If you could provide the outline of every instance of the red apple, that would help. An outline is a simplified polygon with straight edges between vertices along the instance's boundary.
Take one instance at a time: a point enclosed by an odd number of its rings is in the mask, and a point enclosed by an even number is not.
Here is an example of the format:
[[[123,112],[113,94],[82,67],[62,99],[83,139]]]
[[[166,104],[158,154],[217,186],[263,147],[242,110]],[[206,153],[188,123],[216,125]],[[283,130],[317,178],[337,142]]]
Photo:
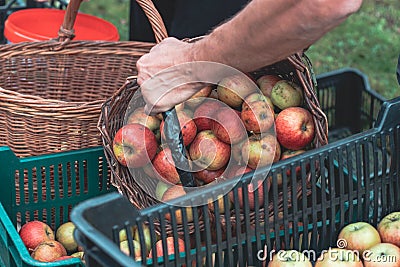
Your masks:
[[[228,162],[230,158],[231,150],[230,145],[227,144],[218,139],[216,135],[210,130],[206,130],[198,133],[194,140],[190,146],[189,150],[189,154],[192,161],[199,167],[203,169],[212,170],[217,170],[223,168]]]
[[[393,244],[399,247],[400,247],[400,212],[392,212],[384,217],[379,223],[377,227],[377,229],[381,237],[382,242],[392,243]]]
[[[238,143],[231,145],[231,154],[233,158],[237,163],[238,165],[242,165],[243,163],[242,152],[242,148],[244,143],[247,142],[247,139],[244,139],[244,140]]]
[[[31,255],[32,258],[38,261],[45,262],[51,262],[63,256],[67,256],[67,252],[63,245],[57,241],[53,240],[49,240],[41,243],[35,248]]]
[[[315,128],[312,115],[309,111],[303,108],[299,107],[291,107],[281,111],[276,118],[275,123],[276,131],[276,135],[279,142],[282,146],[288,149],[294,150],[298,150],[303,149],[313,141],[315,134]]]
[[[59,261],[71,259],[74,259],[75,257],[68,255],[66,256],[62,256],[54,260],[55,261]]]
[[[274,113],[270,106],[266,102],[262,101],[249,102],[242,111],[241,114],[241,118],[245,126],[246,130],[255,133],[263,133],[268,131],[274,124]]]
[[[155,254],[156,257],[160,257],[164,255],[163,244],[165,241],[166,243],[167,251],[166,251],[168,255],[174,255],[175,253],[175,249],[174,238],[172,237],[167,237],[164,241],[164,239],[158,240],[155,246],[156,249]],[[176,248],[178,253],[185,252],[185,241],[179,238],[177,240],[178,247]],[[150,259],[153,255],[153,251],[151,250],[149,254]]]
[[[193,95],[186,101],[185,102],[185,107],[191,108],[193,109],[200,105],[206,98],[210,95],[213,88],[213,85],[207,85],[201,89]]]
[[[254,169],[270,165],[275,162],[279,160],[281,152],[279,144],[276,139],[272,134],[262,134],[264,135],[257,134],[249,137],[248,141],[244,142],[242,149],[242,155],[243,163],[248,165],[250,168]]]
[[[244,174],[252,171],[254,170],[247,166],[244,166],[232,165],[230,169],[228,171],[228,175],[227,173],[228,178],[233,178],[239,176],[241,177]]]
[[[257,201],[260,208],[264,206],[264,202],[263,181],[260,180],[256,182],[257,183],[252,182],[248,185],[247,190],[248,188],[248,203],[250,210],[254,210],[255,209],[256,201]],[[239,207],[243,209],[245,203],[244,201],[244,197],[242,187],[238,187],[238,199],[236,202],[233,192],[228,193],[231,200],[234,204],[238,202],[239,202]],[[236,176],[245,174],[246,173],[253,171],[253,170],[247,167],[243,167],[236,171]],[[270,188],[270,179],[268,179],[264,182],[267,186],[267,192]],[[255,199],[255,190],[257,190],[258,194],[258,199]],[[254,187],[254,185],[257,185],[257,188]]]
[[[269,97],[271,96],[271,92],[273,87],[278,81],[282,80],[279,76],[275,75],[267,74],[258,78],[256,82],[258,86],[261,91],[265,96]]]
[[[249,77],[244,74],[240,74],[236,75],[230,76],[221,80],[218,84],[217,89],[218,99],[220,100],[229,106],[233,108],[239,108],[242,104],[245,97],[252,93],[257,92],[258,88],[254,82]]]
[[[170,200],[186,195],[186,191],[184,189],[181,185],[174,185],[166,190],[162,198],[163,203],[164,202],[168,202]],[[181,208],[176,209],[173,216],[175,217],[177,224],[182,224],[183,222],[183,215],[181,209],[185,209],[183,207]],[[192,208],[187,206],[186,211],[186,217],[188,222],[192,222],[193,220],[193,215]],[[167,213],[166,212],[165,217],[168,221],[171,221],[171,213]]]
[[[315,267],[333,267],[337,266],[338,267],[342,266],[343,267],[363,267],[363,264],[361,260],[358,252],[349,249],[337,248],[329,248],[331,249],[324,250],[319,257],[316,262]]]
[[[172,156],[170,148],[166,147],[160,151],[154,158],[152,162],[154,169],[157,173],[157,175],[169,183],[176,184],[180,182],[180,178],[175,166]]]
[[[150,129],[138,123],[134,123],[125,125],[117,131],[113,141],[113,151],[116,158],[118,162],[124,166],[135,168],[142,167],[149,163],[155,156],[157,151],[158,143],[154,134]]]
[[[213,170],[203,169],[197,172],[193,173],[194,177],[199,180],[207,184],[217,180],[219,178],[224,174],[225,170],[225,168],[220,168],[222,169]]]
[[[307,150],[285,150],[281,155],[281,156],[280,160],[284,160],[303,153]],[[296,166],[295,171],[296,169],[296,176],[299,176],[301,173],[301,168],[300,166]],[[291,175],[291,171],[289,168],[286,173],[287,173],[287,176],[289,176]],[[308,171],[310,167],[310,166],[308,163],[306,166],[306,171]]]
[[[266,96],[260,93],[256,92],[249,95],[245,98],[243,103],[242,106],[242,110],[244,110],[248,105],[250,103],[258,101],[262,101],[268,104],[271,109],[273,110],[274,107],[272,102],[269,97]]]
[[[235,144],[241,141],[247,137],[247,132],[238,112],[233,110],[228,107],[223,107],[214,114],[215,120],[212,121],[211,125],[211,129],[216,136],[221,140],[226,143],[231,144]]]
[[[43,222],[35,220],[36,221],[31,221],[24,224],[19,231],[19,234],[23,242],[27,248],[30,252],[34,250],[39,244],[45,241],[50,241],[55,239],[54,232],[51,228],[50,226]]]
[[[145,126],[154,132],[160,127],[160,123],[161,123],[160,119],[155,116],[147,115],[144,111],[144,107],[139,107],[127,116],[126,120],[126,124],[137,123],[141,124]]]
[[[359,251],[360,255],[366,250],[370,249],[373,246],[381,242],[379,234],[375,227],[370,224],[366,222],[356,222],[347,225],[342,228],[338,236],[338,240],[343,240],[346,246],[345,248],[351,250],[355,250]]]
[[[206,99],[205,101],[198,106],[195,110],[193,118],[196,124],[197,128],[198,131],[209,130],[211,129],[211,123],[214,119],[213,115],[217,110],[221,108],[223,104],[217,100],[211,99]]]
[[[366,267],[400,267],[400,248],[394,244],[388,243],[378,243],[372,247],[367,250],[363,255],[364,265]]]
[[[312,267],[310,260],[306,255],[306,254],[300,252],[296,250],[280,250],[275,254],[273,255],[272,260],[268,262],[268,267]],[[268,257],[270,255],[264,255],[264,257]],[[269,253],[267,252],[263,252],[267,254]]]
[[[291,107],[297,107],[302,105],[303,101],[303,93],[300,87],[293,83],[285,80],[281,80],[276,83],[273,88],[271,92],[271,100],[274,105],[275,106],[282,110]]]
[[[177,111],[177,115],[179,123],[181,127],[181,131],[184,145],[187,146],[192,142],[195,137],[197,133],[197,127],[194,121],[189,114],[188,114],[186,110],[180,110],[182,111]],[[165,139],[164,128],[164,121],[162,121],[160,127],[161,135],[163,139]]]

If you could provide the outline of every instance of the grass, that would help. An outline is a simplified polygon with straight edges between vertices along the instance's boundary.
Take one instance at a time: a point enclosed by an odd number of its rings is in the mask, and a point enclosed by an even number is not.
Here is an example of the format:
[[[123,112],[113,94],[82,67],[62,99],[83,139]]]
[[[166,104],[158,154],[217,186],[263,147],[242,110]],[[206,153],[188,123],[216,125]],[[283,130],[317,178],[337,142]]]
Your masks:
[[[313,63],[315,73],[318,74],[345,67],[351,67],[359,69],[368,76],[371,87],[386,98],[391,99],[400,95],[400,87],[397,82],[395,73],[398,55],[400,54],[400,24],[398,19],[400,18],[400,1],[396,0],[364,0],[363,5],[359,12],[351,16],[342,24],[330,32],[309,48],[307,54]],[[93,0],[82,4],[81,11],[87,13],[106,19],[116,25],[120,32],[121,40],[128,40],[129,36],[129,12],[130,0]]]

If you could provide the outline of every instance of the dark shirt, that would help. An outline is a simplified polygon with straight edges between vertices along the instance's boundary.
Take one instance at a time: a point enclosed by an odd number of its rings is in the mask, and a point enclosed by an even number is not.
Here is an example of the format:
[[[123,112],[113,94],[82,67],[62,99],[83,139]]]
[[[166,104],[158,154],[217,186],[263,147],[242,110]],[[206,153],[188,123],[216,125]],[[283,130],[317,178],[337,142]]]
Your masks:
[[[154,0],[153,2],[162,17],[168,32],[168,35],[179,39],[196,37],[206,34],[220,24],[234,15],[244,7],[249,0]],[[131,3],[132,7],[131,20],[130,39],[133,40],[154,42],[154,36],[150,24],[143,11],[137,3],[132,0]]]

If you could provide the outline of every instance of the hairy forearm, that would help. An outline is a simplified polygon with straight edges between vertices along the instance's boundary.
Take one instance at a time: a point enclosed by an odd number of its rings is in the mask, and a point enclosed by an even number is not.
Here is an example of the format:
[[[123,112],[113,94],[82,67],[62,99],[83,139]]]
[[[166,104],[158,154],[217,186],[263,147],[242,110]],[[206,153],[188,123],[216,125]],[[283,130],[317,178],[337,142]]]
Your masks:
[[[314,0],[290,0],[286,1],[264,0],[253,0],[238,14],[233,18],[220,26],[203,39],[193,44],[193,56],[195,60],[220,62],[231,66],[243,71],[251,71],[261,67],[272,64],[308,47],[326,33],[358,9],[362,1],[336,0],[332,1]]]

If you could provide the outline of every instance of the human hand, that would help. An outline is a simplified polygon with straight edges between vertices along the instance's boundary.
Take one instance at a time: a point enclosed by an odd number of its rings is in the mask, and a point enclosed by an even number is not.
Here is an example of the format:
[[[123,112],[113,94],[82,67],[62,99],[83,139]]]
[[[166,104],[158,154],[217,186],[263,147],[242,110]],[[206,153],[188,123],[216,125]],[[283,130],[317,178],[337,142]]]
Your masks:
[[[137,63],[138,76],[137,81],[141,88],[141,92],[146,102],[145,111],[150,114],[154,114],[168,110],[178,104],[183,102],[188,99],[205,85],[199,81],[197,70],[193,69],[194,65],[190,63],[195,61],[193,54],[193,44],[179,40],[175,38],[170,37],[165,39],[151,49],[149,53],[142,56]]]

